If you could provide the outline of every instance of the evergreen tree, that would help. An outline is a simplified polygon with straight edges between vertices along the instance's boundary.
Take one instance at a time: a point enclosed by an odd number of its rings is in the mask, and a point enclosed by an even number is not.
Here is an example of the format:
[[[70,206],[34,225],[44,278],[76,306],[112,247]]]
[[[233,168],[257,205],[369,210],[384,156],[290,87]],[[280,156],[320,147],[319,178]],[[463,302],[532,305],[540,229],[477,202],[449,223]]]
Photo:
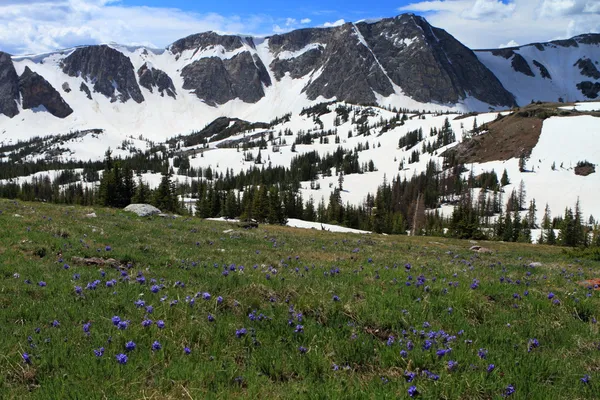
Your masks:
[[[168,173],[163,173],[162,177],[161,182],[156,190],[155,190],[152,204],[156,207],[163,211],[178,212],[179,210],[179,205],[176,194],[175,190],[174,185],[171,179],[171,171],[167,172]]]
[[[504,169],[501,179],[501,186],[504,186],[502,187],[509,185],[510,183],[508,176],[507,171],[508,170]]]

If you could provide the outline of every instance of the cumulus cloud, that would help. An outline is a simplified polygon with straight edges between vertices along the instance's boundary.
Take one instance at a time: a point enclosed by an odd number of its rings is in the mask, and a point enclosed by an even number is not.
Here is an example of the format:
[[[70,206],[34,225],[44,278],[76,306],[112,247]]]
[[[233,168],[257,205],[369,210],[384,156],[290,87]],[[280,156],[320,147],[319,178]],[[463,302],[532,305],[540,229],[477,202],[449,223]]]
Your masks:
[[[505,44],[502,44],[498,47],[502,48],[515,47],[519,47],[519,45],[516,41],[512,40],[509,41],[509,42]]]
[[[0,2],[0,49],[14,54],[39,53],[77,45],[113,42],[160,47],[164,47],[176,40],[187,35],[210,30],[229,33],[258,33],[270,18],[264,16],[228,17],[213,13],[200,14],[187,12],[177,9],[139,6],[135,7],[128,7],[115,0],[4,0]]]
[[[334,22],[326,22],[322,25],[325,27],[335,27],[340,26],[346,23],[347,22],[343,19],[340,19]]]
[[[579,34],[600,32],[600,0],[429,0],[414,2],[398,9],[403,12],[412,11],[422,13],[433,25],[443,28],[465,44],[473,48],[492,48],[510,45],[514,43],[527,43],[568,38]]]
[[[312,22],[313,21],[309,18],[305,18],[300,21],[302,25],[303,24],[308,24]]]

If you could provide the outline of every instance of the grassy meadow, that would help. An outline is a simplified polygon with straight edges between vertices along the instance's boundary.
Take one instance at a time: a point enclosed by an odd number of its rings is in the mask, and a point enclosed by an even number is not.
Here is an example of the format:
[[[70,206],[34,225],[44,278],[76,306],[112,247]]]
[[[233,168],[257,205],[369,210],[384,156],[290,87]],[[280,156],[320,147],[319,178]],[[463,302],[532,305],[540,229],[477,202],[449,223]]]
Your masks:
[[[295,399],[375,399],[398,398],[444,399],[588,399],[600,397],[600,334],[596,318],[600,318],[600,291],[582,281],[600,277],[600,262],[554,247],[501,243],[477,243],[493,250],[492,254],[470,252],[471,242],[442,238],[344,234],[263,225],[248,231],[234,225],[191,218],[143,218],[115,209],[72,207],[0,200],[0,399],[221,399],[244,398]],[[118,265],[86,265],[89,258],[114,259]],[[94,210],[98,218],[85,217]]]

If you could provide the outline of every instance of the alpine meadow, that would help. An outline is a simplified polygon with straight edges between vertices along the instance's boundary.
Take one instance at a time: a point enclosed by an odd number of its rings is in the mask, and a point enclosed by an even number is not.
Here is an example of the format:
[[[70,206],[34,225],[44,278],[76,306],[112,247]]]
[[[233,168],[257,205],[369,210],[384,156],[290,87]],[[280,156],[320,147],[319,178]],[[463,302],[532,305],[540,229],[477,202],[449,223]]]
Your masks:
[[[0,399],[398,399],[592,399],[600,397],[600,174],[600,34],[589,18],[600,12],[590,1],[574,0],[568,4],[539,0],[536,10],[522,0],[449,0],[395,4],[387,13],[414,11],[393,17],[369,18],[350,0],[342,14],[336,1],[303,4],[301,18],[282,2],[251,15],[231,2],[234,18],[222,12],[223,5],[134,1],[65,0],[59,4],[15,1],[0,8],[20,22],[0,29]],[[513,39],[528,36],[516,28],[531,11],[531,37],[548,36],[546,41],[520,45]],[[500,47],[472,49],[456,38],[489,44],[501,25],[507,36]],[[480,26],[479,38],[464,36],[473,29],[456,21]],[[123,44],[114,43],[106,27],[121,34]],[[236,34],[235,30],[264,31],[268,34]],[[555,34],[561,25],[569,26],[568,35]],[[157,38],[170,38],[158,47],[149,44]]]

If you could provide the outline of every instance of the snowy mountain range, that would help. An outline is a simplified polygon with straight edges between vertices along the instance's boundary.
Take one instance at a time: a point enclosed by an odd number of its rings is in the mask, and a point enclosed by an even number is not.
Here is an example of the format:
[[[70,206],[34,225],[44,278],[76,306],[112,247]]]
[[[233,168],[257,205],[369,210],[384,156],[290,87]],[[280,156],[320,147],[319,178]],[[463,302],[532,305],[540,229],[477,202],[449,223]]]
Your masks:
[[[600,91],[600,35],[583,35],[571,39],[504,49],[470,50],[443,30],[431,26],[421,17],[405,14],[373,22],[348,23],[338,27],[305,29],[264,38],[224,35],[210,32],[189,36],[161,50],[112,44],[78,47],[46,54],[17,56],[0,53],[0,166],[41,161],[101,160],[109,147],[115,157],[129,157],[162,146],[170,164],[177,169],[176,161],[187,158],[191,167],[236,173],[254,168],[262,148],[262,166],[289,166],[295,156],[315,151],[322,155],[341,149],[356,152],[361,165],[373,162],[374,169],[345,176],[342,201],[358,205],[385,180],[397,176],[408,179],[426,170],[432,160],[441,167],[446,163],[449,149],[455,149],[465,165],[477,175],[506,170],[512,183],[503,189],[508,192],[524,181],[528,199],[537,199],[539,219],[546,202],[557,215],[579,199],[585,213],[600,217],[600,178],[596,172],[584,176],[574,173],[578,162],[600,165],[600,103],[576,103],[598,98]],[[303,198],[326,199],[338,183],[337,171],[331,171],[314,182],[301,182]],[[456,136],[446,142],[431,132],[442,127],[447,119]],[[152,188],[158,185],[161,173],[139,171]],[[36,172],[35,176],[57,178],[61,170]],[[552,106],[525,107],[533,101],[556,102]],[[22,183],[32,179],[32,175],[1,181]],[[195,179],[184,174],[174,176],[180,184]],[[424,133],[417,141],[411,140],[419,129]],[[454,207],[450,204],[441,207],[447,213]],[[519,159],[528,159],[524,170]],[[98,184],[82,179],[89,187]]]
[[[78,47],[41,55],[15,56],[0,53],[0,132],[15,138],[65,132],[75,129],[106,129],[134,135],[142,134],[158,139],[198,129],[220,116],[236,117],[251,121],[266,121],[289,112],[296,112],[309,105],[328,100],[425,110],[483,111],[505,109],[526,104],[533,100],[565,102],[594,99],[600,91],[600,35],[586,35],[566,40],[507,49],[471,51],[445,31],[431,26],[424,18],[409,13],[372,22],[348,23],[337,27],[304,29],[264,38],[225,35],[209,32],[193,35],[177,41],[164,50],[122,46],[114,44]]]

